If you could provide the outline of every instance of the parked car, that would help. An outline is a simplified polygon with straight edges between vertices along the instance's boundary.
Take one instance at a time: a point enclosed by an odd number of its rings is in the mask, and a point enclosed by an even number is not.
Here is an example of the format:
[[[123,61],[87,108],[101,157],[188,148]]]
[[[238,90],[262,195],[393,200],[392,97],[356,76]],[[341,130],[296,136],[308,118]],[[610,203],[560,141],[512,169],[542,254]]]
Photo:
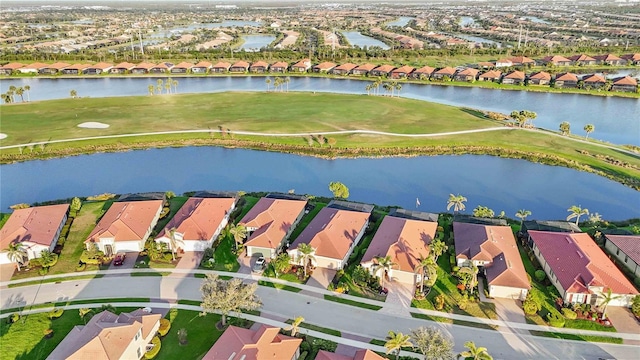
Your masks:
[[[119,266],[123,265],[125,258],[126,258],[126,254],[122,253],[118,253],[115,257],[113,263],[115,266]]]
[[[260,272],[264,270],[265,264],[265,260],[264,256],[260,256],[256,261],[253,266],[252,271],[255,272]]]

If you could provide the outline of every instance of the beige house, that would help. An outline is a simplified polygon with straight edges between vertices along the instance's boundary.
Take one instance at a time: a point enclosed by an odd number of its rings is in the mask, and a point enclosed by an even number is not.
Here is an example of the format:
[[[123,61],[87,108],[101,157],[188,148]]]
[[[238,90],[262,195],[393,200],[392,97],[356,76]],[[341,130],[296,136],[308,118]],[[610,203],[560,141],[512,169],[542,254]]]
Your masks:
[[[605,235],[605,248],[609,254],[615,257],[617,261],[627,268],[636,276],[640,276],[640,235]]]
[[[113,360],[123,360],[140,359],[149,350],[150,342],[156,334],[160,325],[161,314],[150,313],[141,309],[128,313],[122,313],[117,315],[108,311],[104,311],[92,317],[86,325],[75,326],[46,359],[51,360],[59,360],[63,359],[72,360],[100,360],[104,359]]]
[[[262,325],[256,330],[246,329],[234,326],[229,326],[203,358],[203,360],[297,360],[300,355],[299,349],[302,339],[279,334],[280,328]]]

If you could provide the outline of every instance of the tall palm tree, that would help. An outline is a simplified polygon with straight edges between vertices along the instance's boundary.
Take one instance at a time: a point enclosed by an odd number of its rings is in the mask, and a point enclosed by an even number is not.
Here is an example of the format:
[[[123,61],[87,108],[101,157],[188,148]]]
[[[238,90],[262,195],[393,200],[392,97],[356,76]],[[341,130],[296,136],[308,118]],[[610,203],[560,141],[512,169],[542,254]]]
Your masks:
[[[300,325],[305,320],[304,317],[300,316],[299,316],[297,317],[296,317],[289,328],[288,328],[284,330],[289,330],[291,331],[290,336],[295,337],[296,334],[298,333]]]
[[[14,95],[17,89],[17,87],[13,85],[10,85],[7,94],[9,94],[11,97],[11,101],[12,103],[15,102]]]
[[[178,80],[173,79],[172,78],[171,83],[174,89],[174,93],[177,93],[177,87],[179,83]]]
[[[606,314],[607,308],[610,302],[624,297],[620,295],[614,296],[612,292],[611,288],[608,288],[606,294],[605,292],[601,292],[598,294],[602,299],[599,305],[602,309],[602,320],[606,320]]]
[[[420,284],[420,293],[424,292],[424,285],[427,272],[430,277],[435,273],[437,273],[437,268],[432,257],[429,256],[424,258],[420,259],[420,261],[417,265],[414,271],[416,273],[420,273],[421,277]]]
[[[150,96],[153,96],[155,91],[155,86],[151,84],[149,85],[148,86],[148,91]]]
[[[77,92],[76,90],[72,90],[70,91],[70,95],[72,98],[76,98],[77,96]]]
[[[452,206],[454,210],[454,214],[460,211],[464,211],[466,207],[465,208],[464,202],[466,202],[467,198],[463,196],[458,194],[457,196],[450,193],[447,205],[447,210],[449,210]]]
[[[515,215],[515,216],[522,220],[520,226],[522,227],[524,221],[528,216],[532,214],[531,211],[523,209],[519,209]]]
[[[27,102],[30,102],[30,93],[31,87],[28,85],[26,85],[23,87],[27,95]]]
[[[580,217],[583,215],[587,215],[589,214],[589,210],[585,208],[584,210],[581,206],[572,205],[567,211],[569,211],[570,213],[571,214],[567,216],[566,220],[568,221],[574,218],[576,219],[576,225],[578,225]]]
[[[307,275],[307,269],[309,261],[314,261],[315,259],[314,253],[316,249],[315,249],[310,245],[305,243],[301,243],[298,247],[298,260],[303,267],[304,275],[305,279]]]
[[[289,90],[289,84],[291,80],[289,76],[287,76],[284,78],[284,82],[286,85],[286,92],[290,91]]]
[[[53,253],[52,253],[47,249],[45,249],[41,251],[40,256],[40,263],[41,263],[43,267],[49,267],[46,265],[50,265],[54,259]]]
[[[171,79],[167,79],[167,80],[164,85],[164,89],[165,88],[167,94],[170,94],[171,92],[172,85],[171,83]]]
[[[368,94],[369,96],[372,89],[372,84],[367,84],[365,87],[365,89],[367,93],[367,96]]]
[[[471,263],[470,266],[463,266],[459,268],[458,274],[465,274],[469,277],[465,279],[464,278],[463,282],[469,291],[476,287],[478,282],[477,277],[478,273],[478,269],[475,265]]]
[[[399,98],[400,94],[400,90],[402,89],[402,84],[396,82],[395,84],[395,88],[397,91],[397,95]]]
[[[7,255],[10,260],[16,262],[18,267],[18,271],[21,271],[20,265],[24,265],[24,259],[27,255],[27,253],[23,243],[18,242],[18,243],[10,243],[7,249],[8,253]]]
[[[265,82],[267,86],[267,92],[269,92],[270,85],[272,81],[268,76],[265,80]]]
[[[387,350],[387,354],[391,353],[395,351],[396,355],[396,360],[399,358],[400,350],[401,352],[402,347],[414,347],[410,339],[410,335],[405,335],[399,332],[397,333],[393,331],[389,331],[388,335],[386,339],[387,340],[384,346]]]
[[[584,131],[586,132],[585,139],[587,139],[590,133],[594,131],[595,130],[595,126],[592,124],[586,124],[584,127]]]
[[[175,254],[177,251],[179,243],[183,243],[182,240],[177,239],[176,234],[176,229],[175,227],[170,229],[165,229],[165,233],[169,239],[169,243],[173,261],[176,261]]]
[[[561,129],[562,135],[568,135],[570,132],[570,123],[566,121],[563,121],[559,126],[560,131]]]
[[[433,263],[437,263],[438,258],[448,249],[448,246],[440,239],[433,239],[429,245],[430,253],[430,255],[433,259]]]
[[[15,92],[15,93],[21,97],[21,102],[24,102],[24,95],[23,97],[24,92],[24,88],[22,87],[18,87]]]
[[[388,274],[397,264],[392,261],[391,256],[387,255],[386,257],[378,257],[380,256],[374,258],[374,264],[372,267],[372,272],[375,274],[381,271],[381,277],[380,275],[381,283],[381,287],[385,288],[384,287],[384,282],[385,278]]]
[[[245,225],[243,224],[238,224],[231,226],[229,230],[230,233],[233,237],[236,245],[236,249],[238,249],[240,244],[241,245],[242,245],[247,237],[247,229]]]
[[[493,357],[488,353],[487,348],[483,347],[477,347],[473,341],[468,341],[463,345],[469,350],[461,352],[458,356],[468,360],[493,360]]]

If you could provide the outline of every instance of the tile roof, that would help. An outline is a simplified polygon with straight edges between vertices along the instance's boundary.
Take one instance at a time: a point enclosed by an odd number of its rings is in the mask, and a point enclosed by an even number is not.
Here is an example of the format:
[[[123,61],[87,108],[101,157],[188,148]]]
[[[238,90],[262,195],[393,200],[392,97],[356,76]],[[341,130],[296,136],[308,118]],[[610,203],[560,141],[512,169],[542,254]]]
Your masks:
[[[613,79],[613,85],[628,85],[637,86],[637,81],[635,78],[628,76],[623,76],[625,77],[620,77]]]
[[[360,349],[352,356],[343,355],[330,352],[324,350],[320,350],[316,356],[315,360],[385,360],[385,358],[368,349]]]
[[[12,243],[27,241],[46,246],[50,246],[54,240],[58,229],[69,209],[69,204],[54,205],[33,207],[23,209],[16,209],[11,215],[0,231],[0,251],[4,250]]]
[[[270,65],[266,62],[264,61],[257,61],[253,63],[252,63],[250,67],[252,68],[257,67],[261,67],[268,68],[269,66]]]
[[[114,66],[114,68],[120,68],[131,69],[135,67],[136,67],[136,65],[132,63],[126,62],[122,62]]]
[[[45,66],[42,68],[55,69],[60,70],[69,66],[70,66],[70,64],[62,62],[57,62],[50,65]]]
[[[231,67],[231,64],[227,62],[221,61],[219,61],[219,62],[211,66],[214,68],[223,68],[227,69]]]
[[[543,58],[542,60],[545,62],[554,62],[552,63],[561,62],[571,62],[571,60],[559,55],[555,55],[553,56],[548,56]]]
[[[502,74],[502,72],[497,70],[490,70],[480,75],[479,78],[484,79],[489,79],[500,78],[500,77]]]
[[[624,253],[630,258],[637,264],[640,264],[640,235],[611,235],[607,234],[606,237],[609,241],[615,245]]]
[[[155,239],[165,237],[165,230],[175,228],[177,232],[183,234],[183,240],[198,240],[207,241],[212,238],[215,232],[235,202],[235,198],[198,198],[192,197],[187,200],[176,214],[161,231]]]
[[[207,61],[201,61],[194,65],[194,67],[204,67],[208,68],[212,66],[212,63]]]
[[[15,62],[11,62],[13,63],[9,63],[1,67],[0,68],[5,69],[11,69],[13,70],[24,67],[25,65],[21,63]]]
[[[484,266],[486,270],[487,280],[490,285],[504,286],[529,289],[530,285],[527,276],[511,227],[507,226],[498,226],[456,222],[453,223],[456,258],[487,261],[491,263]]]
[[[257,331],[241,328],[234,326],[229,326],[203,358],[203,360],[263,360],[292,359],[299,347],[302,339],[287,336],[279,334],[280,328],[261,325]]]
[[[289,66],[290,65],[286,62],[280,61],[281,62],[277,62],[271,65],[271,68],[288,68]]]
[[[518,71],[513,71],[506,75],[505,74],[505,78],[512,79],[517,79],[524,80],[526,76],[524,72]]]
[[[193,65],[195,64],[188,62],[182,62],[174,66],[174,68],[182,68],[189,69],[195,66]]]
[[[357,67],[357,65],[352,63],[344,63],[346,64],[341,64],[341,65],[336,67],[334,70],[349,71],[350,71]]]
[[[36,62],[37,63],[32,63],[24,66],[22,69],[35,69],[37,70],[48,66],[47,64]]]
[[[113,67],[113,64],[104,62],[100,62],[88,67],[91,68],[100,69],[102,70],[107,69]]]
[[[307,201],[268,198],[261,198],[251,210],[238,222],[248,227],[257,228],[249,237],[245,245],[276,249],[279,245],[299,215],[303,212]]]
[[[583,78],[583,81],[586,83],[604,83],[607,81],[606,80],[603,76],[596,74],[591,74],[593,75],[588,75]]]
[[[425,259],[429,253],[429,246],[435,235],[438,224],[434,222],[407,219],[391,216],[387,216],[383,219],[360,263],[365,263],[372,262],[377,257],[383,257],[390,256],[392,261],[397,265],[397,269],[407,272],[413,272],[422,259]]]
[[[135,68],[140,69],[144,69],[148,70],[156,66],[156,64],[146,62],[142,62],[135,66]]]
[[[631,54],[626,54],[621,56],[621,58],[628,60],[635,61],[640,61],[640,53],[635,53]]]
[[[576,82],[579,80],[578,79],[577,75],[572,73],[567,72],[565,73],[561,73],[556,75],[555,80],[558,81],[558,80],[563,81],[571,81]]]
[[[430,74],[434,72],[435,70],[435,68],[428,66],[424,66],[414,71],[414,73],[421,73]]]
[[[323,62],[319,64],[318,64],[313,67],[314,69],[323,70],[329,70],[335,67],[336,65],[335,63],[331,62]]]
[[[73,70],[73,69],[81,71],[80,70],[86,69],[92,67],[88,64],[83,64],[77,63],[79,64],[74,64],[65,68],[65,70]]]
[[[412,72],[415,68],[411,66],[406,65],[392,71],[392,73],[403,73],[408,74]]]
[[[247,68],[251,65],[248,62],[240,60],[231,65],[231,67],[238,67]]]
[[[480,72],[476,69],[471,68],[467,68],[465,69],[460,71],[456,73],[456,75],[469,76],[471,76],[475,77]]]
[[[385,64],[386,65],[381,65],[373,69],[374,71],[385,72],[383,73],[388,73],[395,69],[395,67],[391,65]]]
[[[551,74],[547,72],[542,71],[534,73],[530,77],[530,79],[551,80]]]
[[[365,212],[343,210],[332,208],[324,207],[316,216],[291,245],[290,250],[296,250],[299,244],[304,243],[308,244],[316,250],[315,255],[339,260],[343,260],[347,254],[351,246],[358,236],[360,231],[368,220],[370,214]]]
[[[310,66],[310,59],[306,58],[307,59],[303,59],[292,65],[291,67],[305,68],[309,68]]]
[[[591,293],[588,286],[603,286],[605,291],[609,288],[616,294],[638,294],[634,287],[591,238],[587,233],[563,233],[532,230],[528,232],[530,236],[561,285],[567,291],[573,293]]]
[[[367,72],[372,70],[377,67],[376,66],[376,65],[368,63],[365,64],[357,66],[354,70],[367,71]]]
[[[598,55],[593,57],[596,59],[602,61],[617,61],[621,60],[621,58],[613,54],[605,54],[603,55]]]
[[[435,74],[450,75],[454,75],[456,71],[457,70],[451,67],[445,67],[436,71]]]
[[[576,61],[595,61],[596,59],[585,54],[579,54],[581,55],[576,55],[569,57],[569,59],[575,62]]]
[[[518,57],[513,57],[509,59],[512,63],[516,64],[520,64],[535,63],[535,60],[529,58],[524,56],[516,56]]]
[[[90,234],[85,242],[98,241],[103,237],[112,237],[117,241],[123,241],[146,240],[144,237],[152,222],[156,215],[161,211],[163,204],[163,200],[151,200],[147,201],[114,202],[98,223]]]

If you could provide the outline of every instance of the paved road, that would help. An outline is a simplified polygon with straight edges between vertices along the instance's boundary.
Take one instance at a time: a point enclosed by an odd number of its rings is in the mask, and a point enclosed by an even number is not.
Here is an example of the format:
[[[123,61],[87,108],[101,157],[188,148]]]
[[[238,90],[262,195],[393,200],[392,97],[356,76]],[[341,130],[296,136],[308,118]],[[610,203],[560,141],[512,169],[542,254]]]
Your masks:
[[[495,359],[533,358],[552,359],[596,359],[600,358],[635,359],[640,352],[640,346],[601,344],[552,339],[492,330],[486,330],[463,326],[429,322],[405,316],[372,311],[327,301],[317,297],[277,290],[269,287],[258,287],[258,294],[264,302],[263,313],[289,318],[303,316],[310,323],[372,338],[383,339],[390,329],[407,333],[412,329],[425,325],[436,326],[452,336],[455,341],[455,351],[462,351],[464,342],[471,339],[481,346],[487,346]],[[98,279],[71,281],[2,289],[0,293],[1,308],[6,308],[27,304],[69,300],[101,298],[117,297],[140,297],[156,299],[184,299],[199,300],[201,279],[190,277],[166,277],[107,277]]]

